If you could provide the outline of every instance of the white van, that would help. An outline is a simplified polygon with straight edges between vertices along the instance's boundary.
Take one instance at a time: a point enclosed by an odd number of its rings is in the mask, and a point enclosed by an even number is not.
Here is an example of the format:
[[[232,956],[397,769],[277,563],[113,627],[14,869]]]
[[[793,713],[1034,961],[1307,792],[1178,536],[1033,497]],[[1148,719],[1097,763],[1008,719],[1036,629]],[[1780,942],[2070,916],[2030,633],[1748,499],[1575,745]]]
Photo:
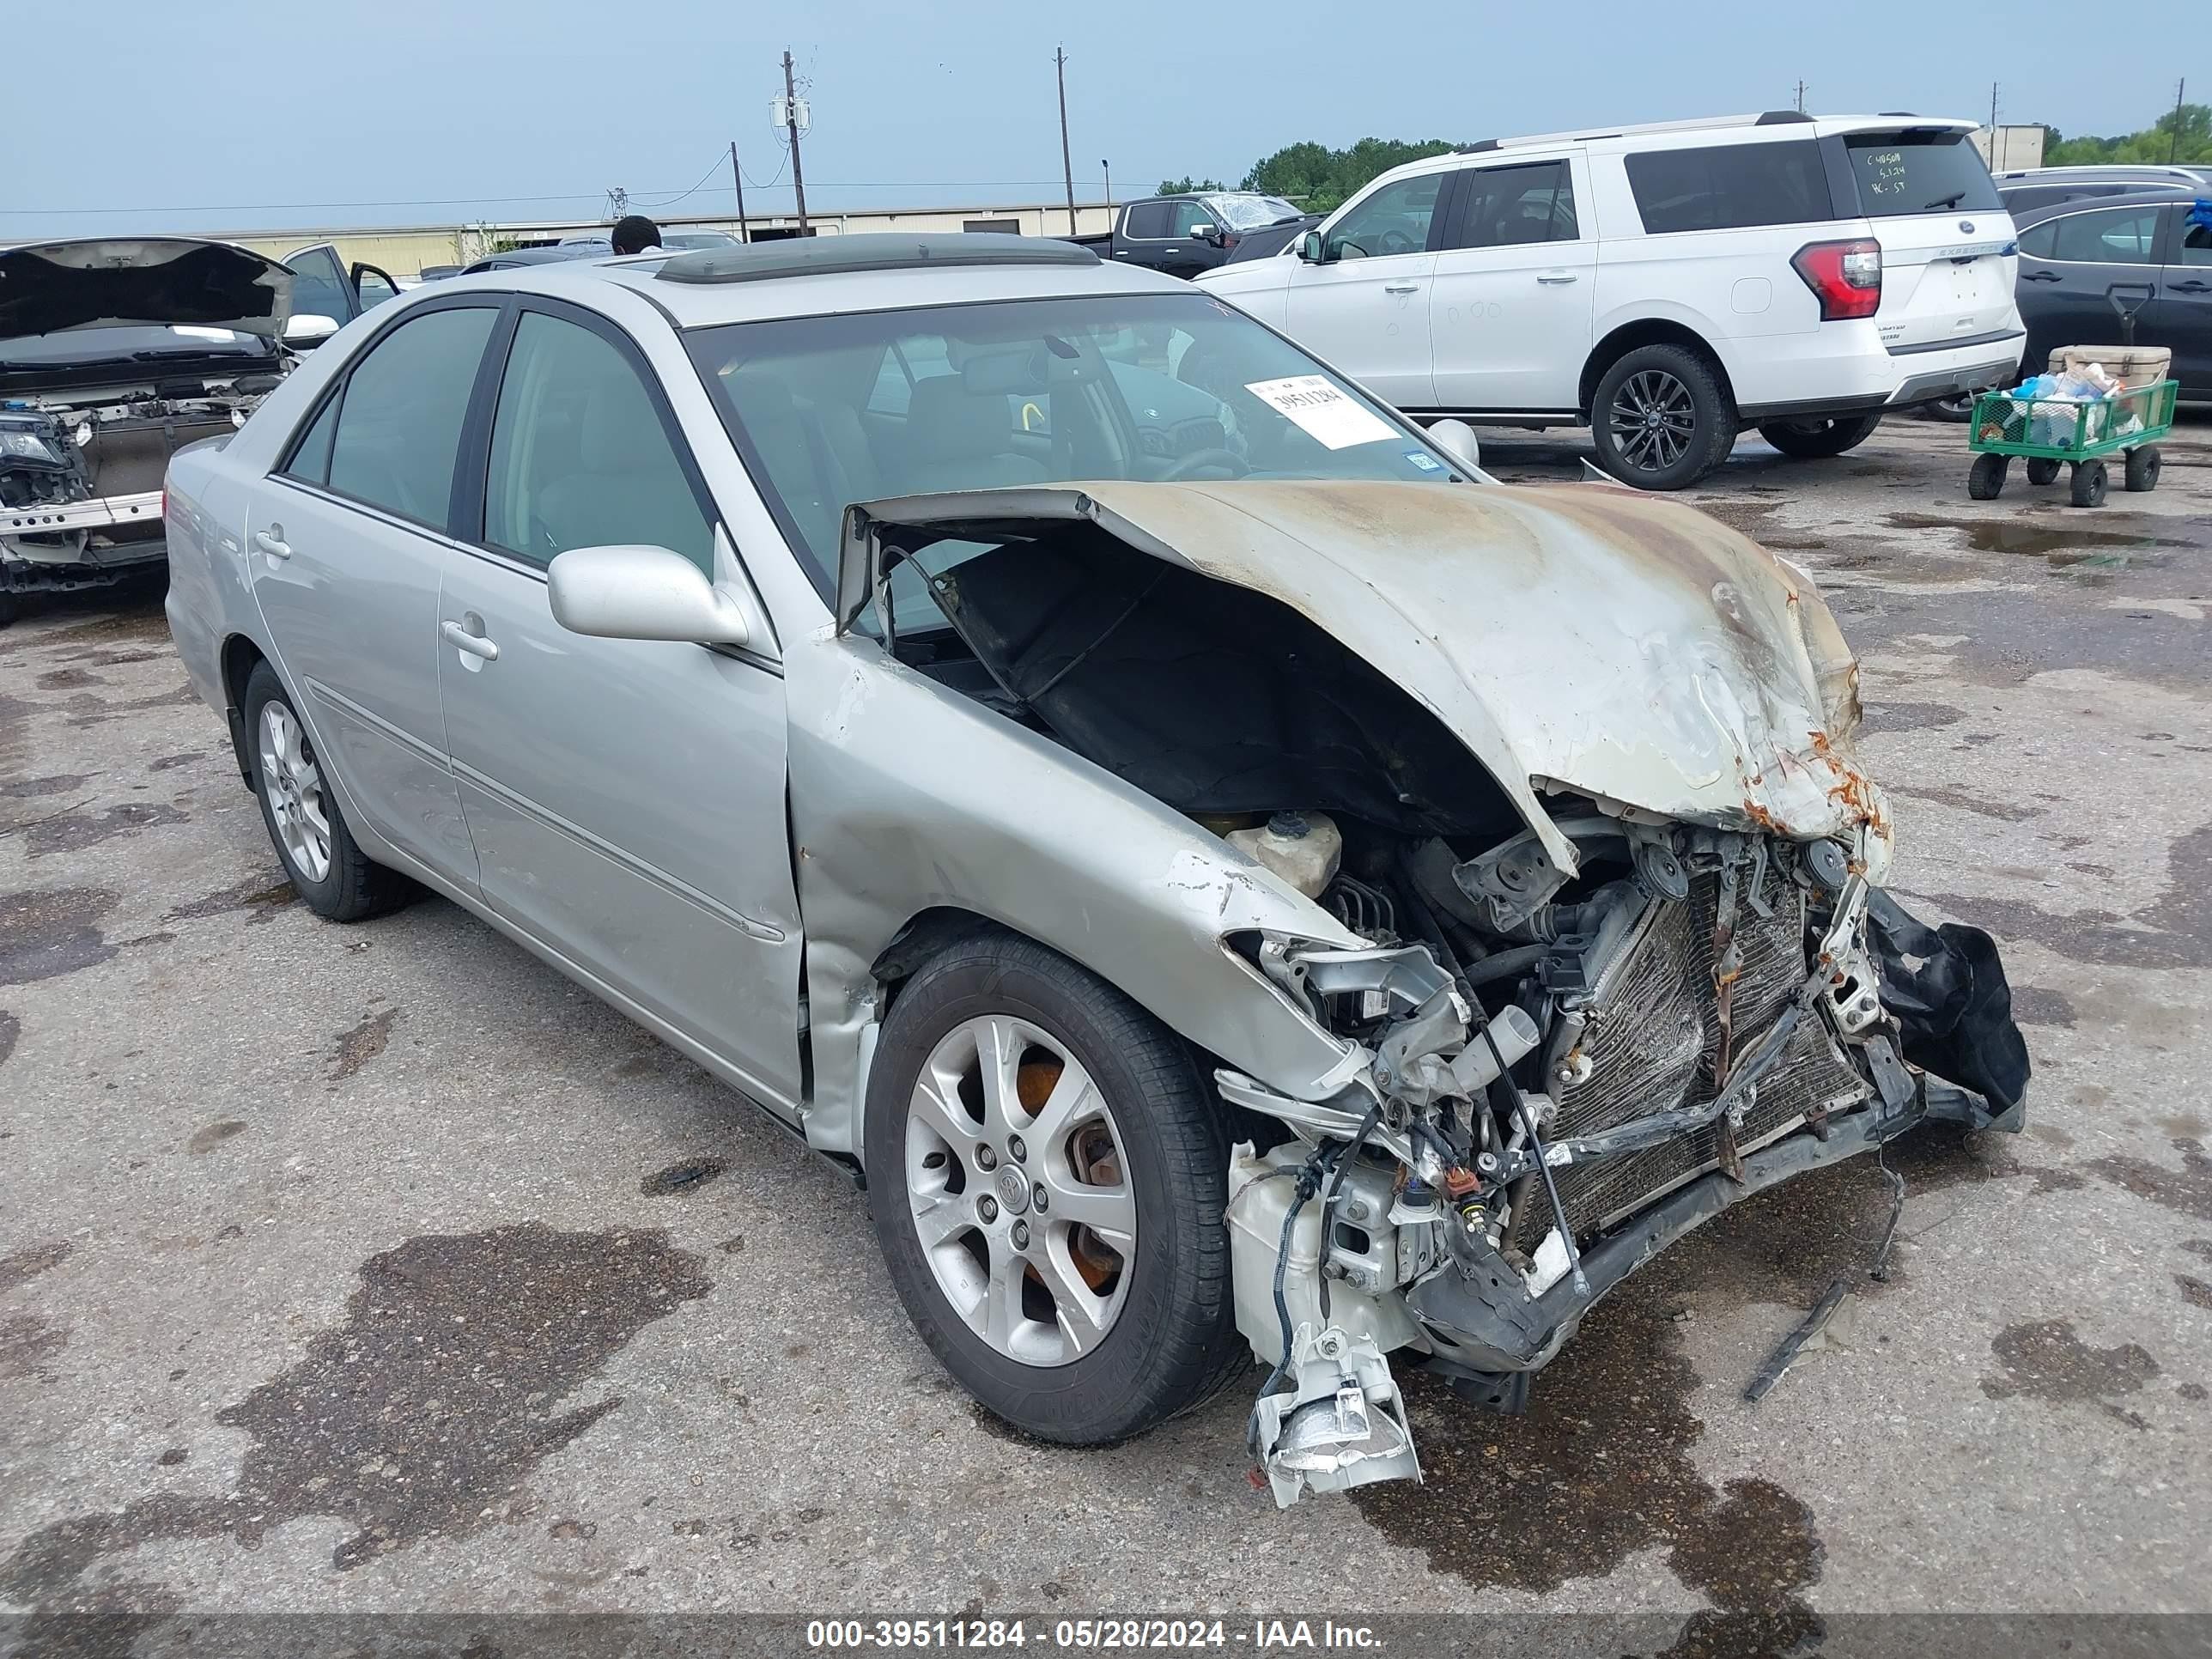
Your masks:
[[[1626,483],[1662,490],[1685,487],[1718,465],[1746,428],[1793,456],[1834,456],[1863,441],[1886,411],[2005,382],[2022,358],[2013,225],[1969,137],[1974,122],[1905,116],[1814,118],[1791,112],[1483,143],[1388,172],[1280,255],[1205,272],[1200,284],[1296,339],[1409,414],[1528,426],[1590,423],[1601,465]]]

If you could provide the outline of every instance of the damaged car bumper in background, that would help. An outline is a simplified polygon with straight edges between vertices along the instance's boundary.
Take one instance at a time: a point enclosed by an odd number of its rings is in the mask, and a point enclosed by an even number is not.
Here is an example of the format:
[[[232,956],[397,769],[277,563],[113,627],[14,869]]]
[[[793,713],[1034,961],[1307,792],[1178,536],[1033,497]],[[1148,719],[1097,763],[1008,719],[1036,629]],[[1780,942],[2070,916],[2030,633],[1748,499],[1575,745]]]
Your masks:
[[[1218,1093],[1259,1129],[1235,1150],[1227,1184],[1237,1326],[1269,1373],[1250,1419],[1251,1449],[1279,1501],[1420,1473],[1393,1366],[1421,1365],[1486,1407],[1520,1410],[1533,1377],[1620,1280],[1703,1221],[1763,1188],[1878,1146],[1928,1120],[2018,1130],[2029,1070],[1996,946],[1978,929],[1916,922],[1881,890],[1893,852],[1886,802],[1853,761],[1857,670],[1813,582],[1735,532],[1677,504],[1575,487],[1501,489],[1255,483],[1045,487],[873,503],[850,514],[838,602],[844,627],[879,603],[892,565],[957,543],[959,560],[927,575],[931,598],[988,673],[984,699],[1224,839],[1240,879],[1310,902],[1306,930],[1221,920],[1214,933],[1278,1019],[1335,1044],[1336,1064],[1270,1072],[1264,1048],[1243,1062],[1207,1031],[1255,1029],[1211,1008],[1178,1013],[1178,1030],[1216,1054]],[[1264,811],[1298,788],[1314,810]],[[1116,980],[1153,1006],[1140,972]]]

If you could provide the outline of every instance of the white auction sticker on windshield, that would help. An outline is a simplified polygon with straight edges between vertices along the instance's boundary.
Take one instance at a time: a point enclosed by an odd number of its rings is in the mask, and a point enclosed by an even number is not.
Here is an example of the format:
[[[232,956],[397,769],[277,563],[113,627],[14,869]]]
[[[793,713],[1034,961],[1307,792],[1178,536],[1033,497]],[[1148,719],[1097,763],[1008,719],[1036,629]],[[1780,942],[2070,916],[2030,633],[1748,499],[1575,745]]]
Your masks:
[[[1329,450],[1334,450],[1398,436],[1386,422],[1322,375],[1302,375],[1247,384],[1246,390],[1285,416]]]

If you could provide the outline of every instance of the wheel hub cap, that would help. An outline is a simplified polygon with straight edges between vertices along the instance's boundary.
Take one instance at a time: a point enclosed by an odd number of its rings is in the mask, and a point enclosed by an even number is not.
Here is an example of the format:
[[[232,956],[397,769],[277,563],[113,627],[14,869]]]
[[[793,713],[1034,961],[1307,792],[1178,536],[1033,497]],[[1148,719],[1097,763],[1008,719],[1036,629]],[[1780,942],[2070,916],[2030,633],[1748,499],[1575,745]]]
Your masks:
[[[995,1351],[1025,1364],[1055,1367],[1079,1358],[1103,1341],[1121,1314],[1136,1247],[1137,1209],[1117,1126],[1105,1098],[1065,1044],[1042,1027],[1010,1016],[989,1015],[963,1022],[933,1047],[910,1097],[902,1151],[912,1225],[937,1288],[956,1317]]]
[[[279,846],[295,872],[315,883],[325,879],[331,867],[331,826],[318,764],[302,728],[289,708],[274,700],[264,706],[258,724],[259,775]]]

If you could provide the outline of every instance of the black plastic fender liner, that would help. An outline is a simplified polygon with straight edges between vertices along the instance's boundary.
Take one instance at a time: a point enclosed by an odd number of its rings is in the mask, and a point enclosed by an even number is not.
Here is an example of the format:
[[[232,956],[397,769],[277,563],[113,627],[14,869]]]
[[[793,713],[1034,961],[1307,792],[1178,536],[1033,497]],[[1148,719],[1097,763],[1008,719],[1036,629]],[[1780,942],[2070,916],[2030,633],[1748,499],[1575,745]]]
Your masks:
[[[2008,984],[1996,942],[1985,931],[1954,922],[1931,928],[1911,915],[1879,889],[1869,896],[1868,941],[1878,969],[1881,1004],[1899,1022],[1905,1060],[1984,1097],[2001,1109],[2015,1107],[2024,1099],[2032,1069],[2024,1038],[2012,1016]]]

